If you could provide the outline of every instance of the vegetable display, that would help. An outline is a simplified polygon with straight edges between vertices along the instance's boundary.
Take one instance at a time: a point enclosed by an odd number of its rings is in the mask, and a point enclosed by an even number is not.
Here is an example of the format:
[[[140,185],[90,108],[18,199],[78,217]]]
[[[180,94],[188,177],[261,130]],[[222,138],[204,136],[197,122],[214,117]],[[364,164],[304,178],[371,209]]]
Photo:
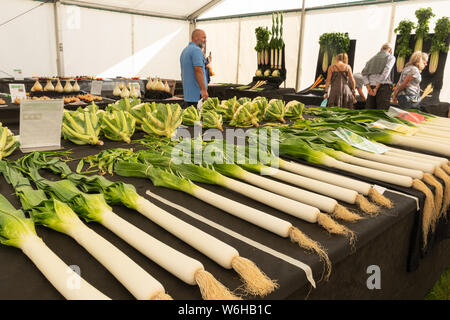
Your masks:
[[[16,169],[12,163],[6,164],[4,163],[0,165],[0,172],[2,172],[8,183],[14,187],[16,194],[19,198],[24,210],[28,211],[34,223],[48,227],[56,231],[61,232],[73,238],[100,262],[107,269],[138,299],[172,299],[168,295],[164,293],[164,288],[160,283],[127,256],[109,242],[87,227],[72,210],[68,205],[52,197],[48,198],[42,190],[34,190],[31,186],[30,182]]]
[[[0,124],[0,161],[1,159],[7,157],[13,153],[16,148],[20,145],[20,143],[17,137],[13,135],[13,134],[8,128],[8,127],[2,125],[1,121]]]
[[[109,298],[92,286],[77,274],[52,251],[51,251],[37,234],[32,219],[26,218],[23,211],[15,209],[11,204],[4,196],[0,194],[0,242],[4,245],[12,246],[21,250],[36,266],[47,279],[66,299],[83,300],[109,300]],[[70,288],[67,284],[68,271],[70,276],[77,280],[80,284],[79,288]]]
[[[103,154],[110,153],[111,161],[105,161],[114,164],[108,169],[103,165],[101,165],[104,169],[122,176],[131,177],[147,178],[151,180],[154,185],[182,191],[195,197],[230,214],[256,225],[268,231],[285,238],[289,238],[300,245],[304,249],[316,252],[326,263],[328,277],[331,270],[331,263],[326,253],[320,244],[311,239],[302,232],[287,221],[280,219],[207,190],[193,183],[192,181],[200,181],[206,183],[218,183],[217,177],[223,177],[218,173],[207,168],[194,165],[177,165],[170,160],[171,158],[158,152],[152,152],[149,150],[144,150],[134,155],[130,154],[128,150],[110,150],[99,154],[94,163],[105,162]],[[319,217],[322,224],[326,225],[332,223],[338,226],[333,220],[325,215]],[[231,260],[226,259],[226,261],[234,267]],[[174,172],[178,172],[184,176],[182,177]],[[170,171],[167,166],[170,162]]]
[[[84,110],[80,108],[75,111],[70,111],[64,110],[62,126],[62,136],[66,139],[76,144],[81,145],[91,144],[92,145],[103,145],[103,141],[99,139],[101,129],[100,126],[100,120],[98,107],[94,103]]]
[[[149,134],[154,134],[170,138],[174,135],[176,130],[181,124],[183,119],[182,115],[182,111],[181,107],[177,104],[158,104],[155,110],[150,113],[146,113],[144,118],[142,120],[142,130]]]
[[[415,11],[415,14],[418,20],[415,32],[415,41],[416,41],[415,45],[414,52],[418,51],[422,51],[423,45],[423,41],[427,39],[428,38],[429,26],[429,22],[430,18],[435,16],[435,15],[430,7],[426,8],[422,8]]]
[[[429,71],[432,75],[436,72],[438,65],[440,52],[448,53],[449,47],[447,43],[448,36],[450,32],[450,21],[448,17],[443,17],[438,19],[436,23],[434,31],[434,35],[432,39],[430,53],[431,54],[429,66]]]
[[[269,62],[269,44],[270,32],[267,27],[256,27],[255,31],[257,42],[255,49],[257,53],[257,59],[258,65],[267,65]]]
[[[65,162],[61,161],[58,157],[54,157],[41,153],[35,153],[33,156],[33,162],[58,174],[68,179],[86,192],[99,192],[103,193],[107,202],[112,205],[123,205],[129,208],[137,211],[182,240],[206,255],[219,264],[226,268],[230,268],[230,264],[225,257],[230,257],[231,265],[242,277],[246,283],[247,288],[254,294],[264,295],[275,289],[274,284],[258,270],[256,266],[249,260],[239,256],[237,250],[219,240],[164,211],[137,194],[136,190],[132,185],[111,181],[102,176],[97,175],[89,176],[82,175],[72,172]],[[118,152],[110,151],[105,151],[103,154],[110,158],[120,155],[130,156],[132,154],[127,152],[125,154],[118,150]]]
[[[197,284],[200,288],[204,299],[236,299],[238,298],[219,282],[209,273],[205,271],[202,264],[198,261],[174,249],[146,233],[115,214],[107,203],[102,193],[85,193],[79,190],[74,183],[67,179],[63,180],[53,181],[48,180],[39,175],[34,154],[32,153],[18,160],[19,167],[28,174],[38,188],[52,195],[53,197],[66,204],[86,221],[94,221],[100,223],[139,251],[153,261],[184,282],[193,285]],[[159,290],[158,292],[153,292],[157,298]]]
[[[121,110],[119,111],[106,112],[102,114],[100,124],[101,122],[101,130],[105,137],[111,140],[116,141],[124,141],[127,143],[131,143],[131,138],[135,132],[136,120],[130,113],[126,111]]]
[[[196,107],[192,106],[189,106],[189,107],[183,110],[183,118],[182,122],[184,125],[193,126],[196,124],[200,124],[201,120],[201,114]]]
[[[397,73],[401,73],[405,64],[405,59],[410,56],[413,51],[409,46],[411,33],[414,27],[414,23],[406,19],[401,21],[400,21],[398,26],[394,30],[395,33],[398,34],[398,41],[397,39],[398,44],[394,51],[397,55],[397,63],[396,61],[397,69]]]
[[[334,64],[337,54],[342,53],[347,53],[350,47],[350,41],[348,33],[325,33],[320,36],[319,40],[320,50],[323,54],[322,67],[322,72],[327,72],[329,66],[328,62],[330,53],[332,57],[331,64]]]
[[[223,124],[222,115],[218,114],[216,111],[212,110],[207,110],[203,111],[202,109],[201,118],[202,128],[216,128],[220,130],[221,131],[223,131],[222,124]]]

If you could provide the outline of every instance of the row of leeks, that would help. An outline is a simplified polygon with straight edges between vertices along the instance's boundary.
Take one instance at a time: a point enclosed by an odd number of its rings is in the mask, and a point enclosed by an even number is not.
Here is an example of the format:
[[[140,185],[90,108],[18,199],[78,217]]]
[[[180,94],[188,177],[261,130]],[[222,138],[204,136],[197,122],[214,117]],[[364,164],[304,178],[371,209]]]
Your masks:
[[[378,154],[356,149],[335,135],[333,131],[339,128],[345,128],[353,131],[365,138],[385,142],[391,134],[386,131],[368,127],[356,122],[334,121],[311,122],[297,123],[298,129],[292,128],[279,128],[284,131],[280,140],[280,154],[303,159],[309,162],[323,165],[354,173],[391,184],[409,188],[413,188],[423,192],[426,196],[424,210],[423,231],[424,239],[423,243],[426,247],[428,234],[430,229],[434,232],[436,224],[440,217],[446,213],[450,204],[450,181],[448,175],[448,159],[431,156],[425,156],[420,153],[410,152],[392,148],[383,154]],[[435,195],[433,195],[425,183],[432,185],[435,189]],[[434,176],[444,181],[445,189],[443,187]]]
[[[442,145],[448,145],[450,142],[450,119],[437,116],[415,110],[404,111],[396,116],[391,116],[389,113],[382,110],[355,110],[331,107],[332,108],[309,108],[305,110],[305,113],[323,118],[326,121],[320,120],[309,122],[298,122],[297,126],[304,127],[334,127],[340,123],[347,123],[347,127],[351,130],[369,135],[369,138],[378,142],[410,148],[441,155],[446,157],[450,157],[450,148],[442,148]],[[382,127],[383,123],[392,127],[391,129]],[[418,119],[413,122],[407,119]],[[419,121],[421,117],[424,121]],[[386,122],[378,122],[382,120]]]
[[[101,192],[109,205],[122,205],[137,211],[149,219],[202,253],[224,268],[234,270],[239,273],[245,284],[246,291],[252,294],[264,296],[273,291],[278,286],[271,280],[250,260],[240,256],[236,249],[170,214],[154,205],[144,198],[138,195],[135,188],[131,185],[120,182],[113,182],[100,175],[85,176],[72,172],[65,162],[58,157],[51,154],[35,153],[26,158],[26,162],[51,171],[65,178],[85,192]],[[197,264],[175,257],[172,253],[172,257],[157,258],[155,261],[187,283],[192,285],[196,283],[201,287],[204,298],[226,299],[234,297],[222,286]],[[153,174],[160,179],[168,179],[170,184],[170,175],[161,170],[148,170],[140,172],[140,175]],[[120,157],[116,152],[104,151],[108,156],[119,159]],[[132,153],[122,153],[122,158],[128,158]],[[165,252],[160,244],[161,254]],[[172,265],[174,261],[178,261],[178,265]]]
[[[13,135],[13,134],[9,129],[9,128],[5,126],[0,122],[0,160],[7,157],[13,153],[16,148],[20,145],[20,143],[17,137]]]
[[[332,195],[336,198],[351,203],[366,203],[371,209],[376,207],[355,191],[331,185],[303,177],[280,170],[279,174],[272,168],[261,165],[253,165],[247,164],[246,170],[233,163],[208,165],[207,163],[196,164],[190,163],[177,163],[173,157],[182,145],[188,143],[187,151],[190,147],[190,140],[186,140],[174,148],[173,142],[149,144],[151,150],[144,150],[132,155],[125,150],[113,150],[103,152],[89,161],[98,166],[100,170],[107,170],[124,176],[147,177],[151,179],[155,185],[162,186],[185,192],[242,219],[259,226],[282,237],[288,237],[297,242],[303,247],[317,252],[325,261],[329,262],[321,246],[304,235],[297,237],[298,231],[290,224],[273,218],[264,213],[208,191],[194,184],[196,182],[215,184],[235,191],[253,199],[311,223],[317,223],[331,233],[344,235],[350,238],[350,242],[355,241],[353,232],[347,228],[339,224],[326,214],[319,212],[322,210],[340,219],[347,221],[357,221],[363,217],[349,211],[334,199],[317,193]],[[249,171],[266,174],[272,172],[274,177],[283,181],[295,184],[298,179],[298,185],[315,190],[311,192],[288,186],[253,174]],[[217,141],[218,145],[212,144],[207,144],[200,148],[210,151],[212,147],[220,151],[219,144],[223,141]],[[185,151],[178,156],[191,160],[192,153]],[[242,180],[250,184],[243,183],[237,180]],[[387,199],[379,194],[379,198]],[[215,153],[216,159],[220,153]],[[128,160],[120,160],[121,157]],[[161,172],[164,172],[164,180]]]
[[[287,103],[278,99],[273,99],[269,101],[264,97],[257,97],[253,99],[247,98],[239,98],[234,97],[231,99],[221,101],[217,98],[209,98],[203,103],[201,112],[197,111],[194,106],[187,108],[183,114],[183,123],[187,125],[192,125],[198,123],[207,128],[217,128],[221,129],[223,122],[227,123],[231,126],[246,128],[254,126],[258,127],[262,121],[278,121],[285,123],[287,119],[303,119],[302,115],[304,108],[304,104],[294,100]]]
[[[114,183],[100,177],[92,177],[86,181],[84,176],[74,176],[72,180],[67,179],[52,181],[42,178],[38,171],[40,166],[53,169],[62,167],[63,162],[55,162],[39,153],[34,152],[18,160],[15,164],[7,166],[11,169],[17,166],[30,177],[39,190],[34,190],[22,181],[17,182],[17,171],[7,170],[5,176],[10,183],[16,188],[16,192],[21,199],[23,205],[30,213],[34,221],[69,235],[82,245],[99,261],[138,299],[172,299],[166,294],[163,285],[152,277],[114,247],[85,227],[78,218],[78,215],[87,222],[95,222],[100,223],[150,259],[182,281],[190,285],[198,285],[204,299],[241,299],[232,293],[211,274],[204,269],[202,263],[166,245],[113,213],[107,202],[121,203],[131,208],[149,212],[156,215],[154,206],[137,194],[134,187],[120,183]],[[48,203],[64,203],[66,209],[63,213],[51,211],[52,207]],[[235,249],[223,243],[219,243],[222,254],[236,254]],[[105,189],[104,193],[83,193],[83,188],[95,191]],[[46,199],[45,194],[50,195],[50,200]]]
[[[26,217],[23,211],[15,209],[9,201],[2,195],[0,195],[0,243],[20,249],[36,266],[48,280],[66,299],[75,300],[88,300],[92,299],[99,300],[107,300],[109,298],[83,279],[58,257],[54,252],[49,249],[41,238],[37,235],[34,223],[32,219]],[[78,289],[69,289],[66,282],[69,269],[70,277],[74,277],[80,285]]]
[[[24,210],[29,213],[32,223],[44,226],[65,234],[71,237],[87,250],[91,254],[107,269],[138,299],[154,299],[171,298],[164,293],[164,289],[159,282],[114,246],[85,225],[69,205],[53,196],[48,197],[44,191],[33,189],[28,179],[24,177],[14,163],[7,163],[3,161],[0,164],[0,171],[8,182],[13,186]],[[65,277],[55,275],[53,279],[55,287],[68,299],[72,298],[65,285],[61,286],[58,281],[65,282]],[[60,192],[69,192],[63,188],[71,187],[59,184]],[[50,268],[43,266],[42,271],[50,270]],[[85,215],[84,219],[89,220],[89,216]],[[98,298],[87,296],[83,298]],[[93,198],[90,204],[95,203]],[[42,259],[48,256],[43,254]],[[78,206],[83,205],[78,202]]]

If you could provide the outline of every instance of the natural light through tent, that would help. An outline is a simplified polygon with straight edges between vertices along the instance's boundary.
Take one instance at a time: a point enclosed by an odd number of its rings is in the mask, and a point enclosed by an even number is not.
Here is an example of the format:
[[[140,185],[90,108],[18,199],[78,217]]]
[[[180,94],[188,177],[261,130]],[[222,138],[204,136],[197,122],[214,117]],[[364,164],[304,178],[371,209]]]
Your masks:
[[[125,59],[117,64],[97,75],[98,78],[102,78],[115,77],[119,75],[130,77],[136,76],[152,59],[154,57],[178,34],[180,33],[183,28],[179,27],[176,31],[169,35],[159,40],[145,48],[141,50],[135,54]]]

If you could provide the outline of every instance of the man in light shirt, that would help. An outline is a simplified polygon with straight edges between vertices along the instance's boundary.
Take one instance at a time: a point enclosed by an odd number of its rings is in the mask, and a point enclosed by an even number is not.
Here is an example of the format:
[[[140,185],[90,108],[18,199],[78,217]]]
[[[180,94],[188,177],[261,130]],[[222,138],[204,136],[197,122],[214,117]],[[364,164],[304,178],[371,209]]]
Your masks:
[[[206,43],[206,33],[200,29],[195,29],[192,33],[192,40],[186,48],[182,52],[180,58],[181,75],[182,79],[185,104],[187,106],[192,105],[196,106],[198,101],[201,99],[208,100],[207,83],[205,64],[205,59],[202,50]]]
[[[392,46],[388,43],[387,43],[382,46],[380,51],[367,62],[365,67],[362,72],[364,85],[365,85],[368,91],[368,95],[366,103],[366,108],[371,109],[388,109],[390,105],[390,101],[393,89],[393,68],[396,60],[393,54]]]

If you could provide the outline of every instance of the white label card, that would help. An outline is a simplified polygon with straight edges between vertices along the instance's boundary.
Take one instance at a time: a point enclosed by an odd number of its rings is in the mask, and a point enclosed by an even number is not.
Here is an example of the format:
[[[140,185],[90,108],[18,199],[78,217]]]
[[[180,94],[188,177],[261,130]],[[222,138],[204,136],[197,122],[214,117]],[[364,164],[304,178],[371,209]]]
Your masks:
[[[93,80],[91,84],[91,92],[89,92],[93,95],[101,95],[102,87],[103,83],[102,81],[94,80]]]
[[[13,103],[16,98],[17,98],[21,99],[26,98],[26,94],[25,85],[23,84],[9,84],[10,94],[11,96],[11,100]]]
[[[22,152],[30,152],[36,150],[55,150],[61,148],[61,132],[64,102],[61,98],[57,100],[25,100],[21,101],[20,110],[20,143]]]
[[[23,72],[21,68],[15,68],[14,70],[13,68],[14,80],[24,80]]]

